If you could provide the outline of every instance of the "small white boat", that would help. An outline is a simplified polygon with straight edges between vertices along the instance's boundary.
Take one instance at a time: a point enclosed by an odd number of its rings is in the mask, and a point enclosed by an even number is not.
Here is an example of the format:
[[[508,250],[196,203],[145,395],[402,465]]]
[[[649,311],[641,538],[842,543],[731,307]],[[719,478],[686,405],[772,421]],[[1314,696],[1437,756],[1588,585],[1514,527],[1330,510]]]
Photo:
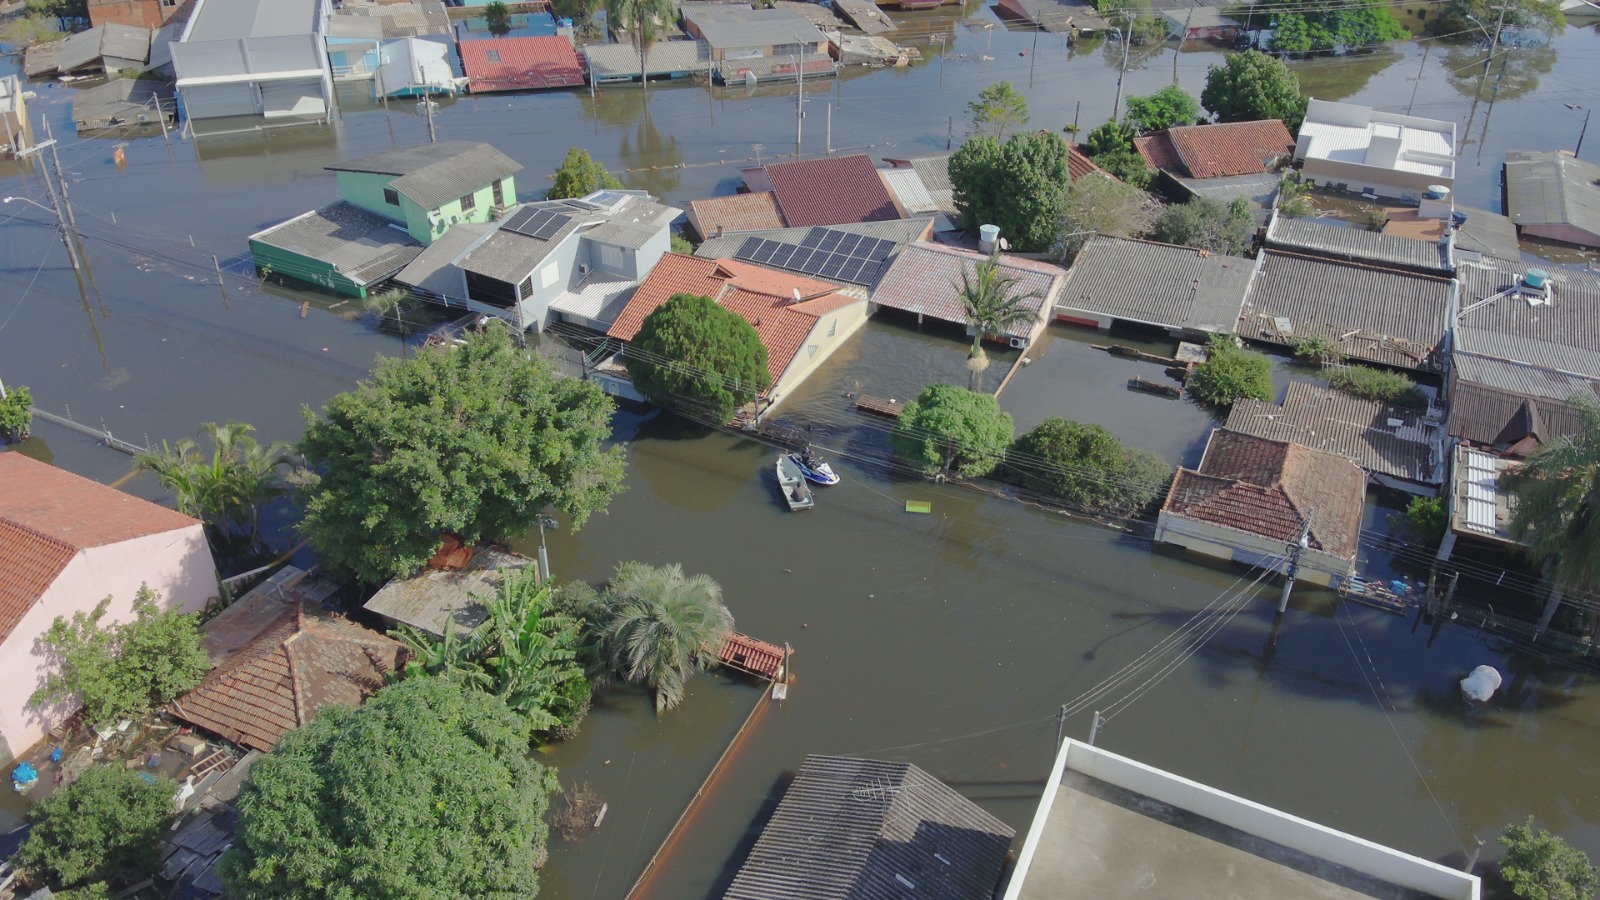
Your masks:
[[[840,478],[830,465],[819,457],[808,447],[803,453],[790,452],[788,455],[799,469],[804,478],[815,483],[823,485],[833,485],[839,482]]]
[[[807,485],[799,466],[789,453],[781,453],[777,459],[775,471],[780,489],[790,510],[795,511],[813,508],[815,504],[814,494]]]

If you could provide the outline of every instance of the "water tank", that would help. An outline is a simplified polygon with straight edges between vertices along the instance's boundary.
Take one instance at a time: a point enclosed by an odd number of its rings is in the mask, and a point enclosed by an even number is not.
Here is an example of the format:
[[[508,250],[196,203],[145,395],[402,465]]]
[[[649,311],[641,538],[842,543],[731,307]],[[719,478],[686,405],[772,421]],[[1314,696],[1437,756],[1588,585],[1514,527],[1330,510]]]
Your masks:
[[[980,226],[980,250],[985,253],[993,253],[996,249],[999,238],[999,229],[997,225],[988,224]]]
[[[1545,288],[1549,278],[1548,274],[1545,270],[1537,268],[1529,268],[1526,272],[1524,278],[1524,282],[1528,287],[1536,289],[1541,289]]]
[[[1441,200],[1450,195],[1450,188],[1443,185],[1430,185],[1425,194],[1426,199]]]

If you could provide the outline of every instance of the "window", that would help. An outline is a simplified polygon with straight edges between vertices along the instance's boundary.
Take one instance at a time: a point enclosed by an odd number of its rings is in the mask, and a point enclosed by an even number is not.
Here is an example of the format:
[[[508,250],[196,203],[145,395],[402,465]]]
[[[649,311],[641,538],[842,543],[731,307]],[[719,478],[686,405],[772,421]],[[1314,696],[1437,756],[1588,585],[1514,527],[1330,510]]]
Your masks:
[[[389,205],[398,207],[400,204],[400,200],[398,192],[391,188],[385,188],[383,192],[385,203]]]
[[[541,286],[548,288],[553,286],[559,281],[559,264],[556,262],[552,262],[548,265],[540,270]]]
[[[486,51],[487,60],[488,62],[497,63],[501,62],[500,51],[491,49],[491,50]]]
[[[470,193],[461,197],[459,202],[463,212],[470,212],[476,208],[475,194]]]
[[[830,323],[830,328],[827,336],[831,338],[836,336],[838,320],[836,319]]]
[[[518,287],[518,293],[521,298],[526,299],[532,295],[533,291],[533,280],[531,274],[521,282]]]
[[[502,181],[503,180],[497,179],[491,185],[494,206],[504,206],[505,204]]]

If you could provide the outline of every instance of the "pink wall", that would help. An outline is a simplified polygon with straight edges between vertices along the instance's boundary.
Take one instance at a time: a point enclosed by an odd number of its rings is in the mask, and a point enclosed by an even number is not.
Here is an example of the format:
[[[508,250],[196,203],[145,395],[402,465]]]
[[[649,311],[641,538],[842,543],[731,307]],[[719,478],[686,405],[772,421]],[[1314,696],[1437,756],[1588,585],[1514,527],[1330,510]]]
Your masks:
[[[159,593],[163,608],[194,612],[203,609],[208,599],[217,595],[217,579],[214,564],[200,523],[189,527],[83,551],[73,559],[36,605],[29,611],[0,648],[0,684],[7,686],[0,696],[0,758],[9,761],[30,748],[72,709],[41,711],[30,708],[26,701],[42,682],[46,661],[36,646],[37,638],[47,631],[57,616],[71,617],[77,611],[89,612],[109,594],[112,599],[104,623],[131,618],[132,602],[141,582]]]

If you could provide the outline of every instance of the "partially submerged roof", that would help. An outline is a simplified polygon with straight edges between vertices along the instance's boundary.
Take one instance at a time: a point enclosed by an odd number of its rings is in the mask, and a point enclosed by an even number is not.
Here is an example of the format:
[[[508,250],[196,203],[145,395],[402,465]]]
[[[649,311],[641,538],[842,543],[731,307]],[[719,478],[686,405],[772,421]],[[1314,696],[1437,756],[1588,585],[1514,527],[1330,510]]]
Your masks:
[[[870,158],[864,154],[769,164],[764,168],[787,225],[793,227],[830,225],[894,220],[902,217]]]
[[[422,246],[403,230],[393,227],[391,220],[341,200],[250,236],[251,241],[315,259],[333,266],[338,273],[359,285],[371,285],[386,279],[400,270],[420,253]]]
[[[760,834],[725,895],[728,900],[823,900],[912,896],[934,900],[966,900],[993,895],[1003,870],[1014,830],[921,769],[908,763],[809,755]]]
[[[1366,482],[1366,474],[1349,459],[1296,444],[1257,437],[1223,428],[1212,432],[1198,470],[1180,467],[1163,506],[1163,512],[1287,543],[1298,540],[1305,521],[1310,521],[1309,547],[1340,559],[1353,559],[1357,552]]]
[[[565,87],[583,84],[583,71],[571,41],[564,35],[495,38],[459,42],[458,48],[471,92],[476,93]]]
[[[149,56],[151,44],[151,29],[109,22],[72,35],[63,41],[58,67],[63,74],[70,74],[88,67],[103,68],[101,61],[108,58],[123,61],[131,60],[143,63]]]
[[[1570,225],[1593,236],[1600,236],[1600,165],[1577,158],[1565,151],[1542,151],[1512,150],[1507,153],[1504,176],[1506,209],[1509,217],[1519,226],[1538,225]]]
[[[1223,333],[1232,333],[1251,280],[1254,264],[1251,260],[1168,244],[1097,236],[1086,244],[1071,269],[1056,305],[1140,323]]]
[[[755,9],[747,5],[712,3],[686,3],[681,6],[683,18],[695,27],[713,48],[724,49],[778,46],[798,43],[815,45],[827,40],[827,36],[806,17],[792,11],[780,9]]]
[[[1524,363],[1586,377],[1600,377],[1600,276],[1575,269],[1543,266],[1549,291],[1537,291],[1525,286],[1529,263],[1486,258],[1479,261],[1463,262],[1456,273],[1461,285],[1456,345],[1458,351]]]
[[[74,92],[72,99],[72,119],[79,129],[91,129],[158,124],[157,115],[165,115],[170,122],[172,114],[166,111],[175,109],[170,82],[163,79],[148,78],[128,79],[118,77],[92,88]]]
[[[1453,268],[1447,249],[1439,243],[1429,243],[1411,238],[1371,231],[1351,224],[1314,218],[1287,217],[1280,211],[1271,220],[1267,235],[1268,243],[1275,246],[1309,251],[1321,256],[1394,265],[1418,271],[1442,274],[1449,273]]]
[[[385,151],[326,166],[329,171],[367,173],[397,176],[388,186],[429,210],[436,209],[467,194],[481,189],[522,169],[521,165],[487,143],[466,141],[441,141]]]
[[[1350,459],[1369,472],[1426,484],[1439,484],[1444,476],[1434,454],[1439,438],[1438,421],[1428,422],[1424,412],[1360,398],[1346,392],[1293,380],[1281,405],[1242,397],[1231,409],[1225,425],[1231,431],[1279,441],[1287,441]]]
[[[800,250],[820,246],[831,238],[835,241],[833,253],[837,254],[848,238],[833,235],[852,236],[860,239],[848,251],[859,256],[867,238],[888,243],[872,245],[872,258],[890,261],[910,242],[924,239],[930,234],[934,221],[931,217],[870,223],[847,224],[820,228],[788,228],[726,235],[720,238],[710,237],[695,250],[696,257],[740,259],[770,268],[802,272],[816,259],[815,251],[801,258]],[[837,275],[826,276],[834,283],[855,286],[851,290],[874,286],[885,268],[880,264],[876,266],[869,264],[849,267]],[[789,248],[787,253],[768,244]],[[831,256],[823,262],[833,262]]]
[[[1515,225],[1506,216],[1476,208],[1457,206],[1456,210],[1468,218],[1457,228],[1444,218],[1424,217],[1416,208],[1387,208],[1383,211],[1386,218],[1382,233],[1437,244],[1448,234],[1453,234],[1453,241],[1458,257],[1470,253],[1507,259],[1517,258],[1521,252]]]
[[[688,207],[702,235],[706,237],[714,236],[720,231],[733,232],[780,228],[785,227],[774,196],[771,192],[762,191],[707,198],[690,201]]]
[[[706,42],[693,40],[662,40],[652,44],[645,59],[650,75],[664,75],[705,71],[711,57],[709,46]],[[639,51],[629,41],[587,44],[582,48],[592,77],[600,81],[638,78],[641,72],[641,59]]]
[[[1293,155],[1295,141],[1281,120],[1270,119],[1257,121],[1181,126],[1135,139],[1135,146],[1151,167],[1161,169],[1176,169],[1179,176],[1200,179],[1262,173],[1273,169],[1283,159]]]
[[[28,612],[79,552],[90,549],[201,525],[198,520],[16,452],[0,453],[0,643],[4,642]]]
[[[946,321],[965,324],[967,320],[960,298],[963,275],[970,279],[976,279],[976,266],[989,257],[985,254],[935,243],[917,242],[906,247],[895,259],[879,281],[871,296],[872,302],[878,305],[922,314]],[[1007,298],[1033,294],[1019,304],[1033,315],[1032,320],[1009,327],[1003,336],[1027,338],[1033,333],[1034,325],[1048,316],[1067,270],[1051,264],[1002,254],[998,258],[998,270],[1015,283],[1006,293]]]
[[[518,569],[534,564],[528,557],[490,545],[476,547],[463,567],[448,569],[439,569],[426,566],[415,575],[392,579],[363,606],[366,610],[395,622],[412,626],[436,638],[442,637],[446,628],[455,628],[458,634],[465,635],[482,623],[487,615],[485,604],[496,595],[502,582],[501,569]]]
[[[409,263],[394,276],[395,281],[441,297],[461,298],[456,295],[464,292],[464,285],[455,264],[457,260],[494,230],[494,223],[461,223],[454,226],[424,249]]]

